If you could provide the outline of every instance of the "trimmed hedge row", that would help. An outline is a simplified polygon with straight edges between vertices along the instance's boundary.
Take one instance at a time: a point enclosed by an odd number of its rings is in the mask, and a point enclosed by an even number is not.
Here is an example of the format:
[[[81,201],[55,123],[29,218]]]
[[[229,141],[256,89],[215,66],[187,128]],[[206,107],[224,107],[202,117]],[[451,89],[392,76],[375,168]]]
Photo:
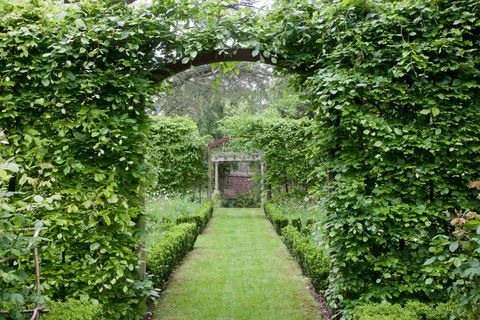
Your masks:
[[[192,214],[186,214],[179,216],[176,220],[176,224],[189,223],[194,223],[197,227],[197,233],[201,233],[207,224],[210,218],[212,217],[213,213],[213,204],[209,202],[205,204],[203,208],[196,213]]]
[[[198,228],[196,224],[192,223],[182,223],[174,226],[163,234],[156,243],[153,244],[148,253],[147,268],[152,277],[155,286],[160,287],[168,280],[169,276],[176,266],[193,247],[195,243],[198,233]]]
[[[456,305],[452,302],[435,304],[427,304],[416,301],[410,301],[404,306],[397,304],[383,303],[360,305],[353,309],[353,319],[358,320],[389,320],[393,319],[402,320],[448,320],[455,312]],[[474,320],[472,319],[464,319],[467,320]]]
[[[295,227],[299,232],[311,225],[315,223],[315,221],[313,218],[303,219],[303,223],[301,217],[294,215],[296,214],[287,215],[285,211],[281,209],[277,204],[268,203],[264,206],[264,210],[267,217],[271,222],[276,230],[278,234],[281,234],[281,229],[287,226],[287,225],[291,225]]]
[[[49,313],[41,316],[41,319],[48,320],[97,320],[104,319],[102,315],[102,306],[89,301],[73,300],[74,299],[63,302],[49,302],[48,307]]]
[[[281,212],[275,205],[271,204],[265,204],[264,209],[265,214],[266,216],[270,221],[279,235],[283,234],[282,233],[282,229],[288,225],[289,223],[289,219],[284,216]]]
[[[319,292],[326,289],[328,285],[329,265],[328,257],[324,253],[320,247],[312,241],[309,237],[302,234],[293,226],[289,225],[282,229],[283,241],[291,253],[298,262],[304,274],[311,279],[314,289]]]
[[[160,287],[167,281],[171,273],[176,266],[193,247],[197,237],[203,230],[212,216],[214,204],[213,202],[208,202],[197,212],[193,214],[186,214],[179,216],[176,220],[176,224],[162,234],[160,238],[150,247],[148,251],[147,269],[151,276],[155,286]]]

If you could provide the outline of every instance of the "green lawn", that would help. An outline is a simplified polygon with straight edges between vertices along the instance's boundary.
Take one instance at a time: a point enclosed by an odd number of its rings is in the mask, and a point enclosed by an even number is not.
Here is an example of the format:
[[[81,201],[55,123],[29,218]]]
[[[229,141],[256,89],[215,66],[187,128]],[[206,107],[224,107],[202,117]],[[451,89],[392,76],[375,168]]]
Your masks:
[[[160,300],[154,319],[196,320],[200,319],[291,320],[321,319],[319,306],[308,289],[306,280],[260,209],[218,209],[206,230],[198,239],[194,249],[175,273]]]

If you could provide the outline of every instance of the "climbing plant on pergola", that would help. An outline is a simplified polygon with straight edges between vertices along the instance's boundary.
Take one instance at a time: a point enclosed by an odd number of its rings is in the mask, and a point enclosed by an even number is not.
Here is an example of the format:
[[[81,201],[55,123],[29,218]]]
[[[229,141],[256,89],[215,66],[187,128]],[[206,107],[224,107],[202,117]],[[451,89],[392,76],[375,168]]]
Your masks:
[[[389,2],[378,1],[282,1],[265,17],[246,10],[232,11],[219,1],[194,2],[158,1],[145,10],[113,1],[83,2],[63,8],[58,1],[12,2],[0,0],[0,104],[0,126],[9,142],[0,151],[3,159],[13,158],[21,168],[10,181],[12,221],[21,215],[26,221],[43,220],[50,224],[46,237],[53,240],[41,248],[47,294],[54,298],[85,295],[99,299],[111,319],[133,319],[149,293],[148,281],[138,274],[143,215],[141,198],[142,190],[144,146],[151,93],[161,89],[163,80],[192,66],[229,61],[261,61],[295,75],[295,84],[309,95],[315,115],[309,159],[316,170],[307,174],[315,181],[314,196],[321,200],[321,210],[325,218],[323,237],[329,246],[332,269],[327,295],[331,305],[342,309],[367,300],[433,299],[452,282],[448,268],[422,265],[432,250],[442,251],[442,246],[429,248],[431,237],[448,229],[444,211],[477,210],[476,194],[465,187],[469,181],[478,178],[480,125],[478,121],[480,9],[477,0]],[[34,212],[20,211],[25,201],[41,202],[57,192],[60,198],[56,207],[47,203]],[[24,198],[24,194],[41,196]]]

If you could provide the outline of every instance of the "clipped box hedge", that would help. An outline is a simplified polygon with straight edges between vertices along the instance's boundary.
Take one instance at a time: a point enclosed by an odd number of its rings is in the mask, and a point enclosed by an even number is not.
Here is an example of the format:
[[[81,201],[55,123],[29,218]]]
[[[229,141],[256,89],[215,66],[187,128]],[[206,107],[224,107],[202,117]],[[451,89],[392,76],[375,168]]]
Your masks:
[[[275,205],[271,204],[266,204],[264,207],[265,214],[268,219],[271,222],[278,234],[282,235],[282,229],[288,225],[289,223],[289,219],[282,214],[281,212]]]
[[[182,223],[174,226],[163,234],[151,247],[148,252],[147,268],[152,277],[153,282],[157,287],[161,287],[168,279],[170,274],[187,253],[193,248],[198,234],[198,228],[196,224],[192,223]]]
[[[358,306],[354,308],[352,314],[354,320],[436,320],[449,320],[455,312],[456,305],[452,302],[433,304],[428,304],[416,301],[410,301],[403,306],[399,304],[383,303],[372,303]],[[462,317],[463,320],[474,320],[474,318],[466,318]]]
[[[201,233],[207,224],[210,218],[212,217],[213,213],[213,203],[209,202],[208,202],[197,212],[193,214],[186,214],[179,216],[176,220],[176,224],[189,223],[194,223],[197,227],[197,233]]]
[[[283,240],[290,252],[298,262],[304,274],[311,279],[312,284],[315,290],[319,292],[326,289],[328,285],[329,265],[328,257],[324,253],[321,248],[316,244],[307,236],[300,233],[296,227],[290,225],[282,229]]]
[[[64,302],[52,302],[48,303],[47,309],[50,311],[46,314],[42,314],[41,319],[44,320],[97,320],[104,319],[102,315],[102,306],[96,303],[90,301],[76,300],[71,299]]]

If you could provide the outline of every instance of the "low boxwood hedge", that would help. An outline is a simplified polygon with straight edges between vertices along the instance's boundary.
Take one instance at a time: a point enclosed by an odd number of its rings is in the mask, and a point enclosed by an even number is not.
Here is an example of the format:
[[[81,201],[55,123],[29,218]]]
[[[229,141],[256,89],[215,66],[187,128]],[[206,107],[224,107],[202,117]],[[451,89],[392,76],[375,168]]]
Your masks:
[[[160,238],[151,246],[148,252],[147,269],[152,276],[152,280],[157,287],[161,287],[168,280],[169,276],[176,266],[193,247],[195,243],[198,233],[198,226],[194,223],[182,223],[172,227],[168,231],[164,232]]]
[[[96,303],[89,301],[79,300],[75,300],[71,299],[63,302],[51,302],[47,304],[48,313],[42,314],[41,319],[44,320],[97,320],[104,319],[102,316],[102,306]]]
[[[212,217],[213,213],[213,203],[209,202],[204,205],[201,210],[193,214],[188,214],[180,215],[176,220],[176,224],[189,223],[194,223],[197,227],[197,233],[201,233],[207,224],[210,218]]]
[[[328,258],[317,244],[313,242],[311,238],[299,232],[297,228],[291,225],[290,225],[282,229],[283,240],[288,249],[298,262],[305,275],[311,279],[313,286],[317,292],[327,289],[328,284],[329,266],[329,262]]]
[[[381,303],[372,303],[358,306],[353,309],[352,315],[354,320],[423,320],[446,320],[451,319],[451,316],[455,314],[456,305],[452,302],[433,304],[428,304],[416,301],[409,301],[403,306],[399,304],[392,304],[387,302]],[[467,318],[462,318],[463,320],[467,320]],[[457,316],[455,319],[459,319]]]
[[[280,211],[275,205],[271,204],[266,204],[264,207],[265,214],[266,216],[270,221],[274,227],[278,234],[282,235],[282,228],[286,227],[289,223],[289,219],[283,215]]]

